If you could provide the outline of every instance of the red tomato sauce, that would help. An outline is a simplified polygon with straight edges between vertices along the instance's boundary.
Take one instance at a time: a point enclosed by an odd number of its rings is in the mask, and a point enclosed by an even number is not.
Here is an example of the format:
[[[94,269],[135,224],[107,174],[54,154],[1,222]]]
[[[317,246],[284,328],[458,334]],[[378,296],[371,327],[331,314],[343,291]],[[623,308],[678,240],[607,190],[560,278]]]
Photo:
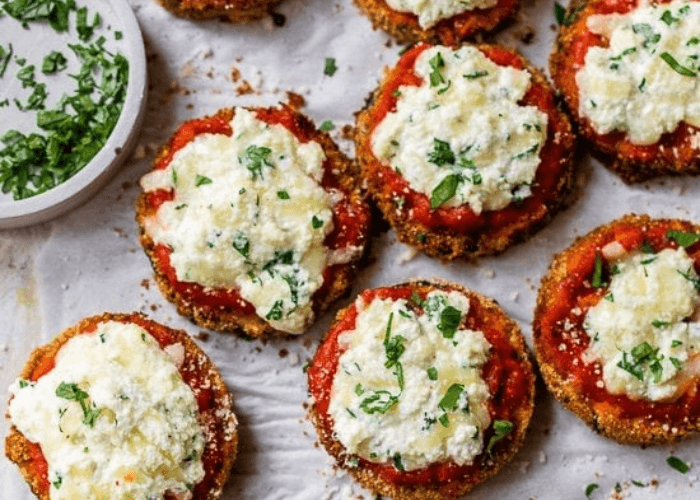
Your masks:
[[[633,251],[646,244],[656,253],[667,248],[678,248],[678,243],[666,236],[671,227],[669,223],[661,221],[644,228],[628,223],[620,223],[608,229],[569,258],[567,264],[567,277],[560,282],[556,289],[556,300],[543,314],[539,325],[541,337],[540,348],[544,358],[555,365],[557,371],[567,378],[573,378],[580,389],[580,397],[589,399],[596,405],[603,405],[620,418],[633,418],[650,417],[656,420],[679,423],[688,417],[695,419],[700,412],[700,387],[696,385],[674,402],[654,402],[641,399],[634,400],[624,395],[611,395],[604,387],[597,387],[602,380],[602,368],[598,362],[588,364],[583,361],[583,355],[590,343],[590,338],[582,327],[587,311],[596,305],[608,291],[608,287],[594,288],[589,284],[594,271],[596,257],[601,255],[600,249],[610,242],[617,241],[628,251]],[[693,260],[695,269],[700,272],[700,244],[696,243],[685,250]],[[566,319],[574,326],[567,334],[562,326]],[[565,349],[559,348],[564,343]]]
[[[236,289],[205,287],[197,283],[180,281],[170,261],[171,249],[165,245],[157,244],[154,249],[156,265],[161,274],[165,276],[175,291],[186,300],[212,312],[217,311],[222,307],[235,310],[245,315],[255,315],[255,307],[242,297]],[[370,224],[370,212],[364,203],[352,202],[347,196],[335,205],[333,217],[334,230],[325,237],[324,245],[331,250],[355,245],[359,246],[363,244]],[[188,121],[181,126],[168,143],[168,153],[161,158],[153,168],[157,170],[166,168],[172,160],[176,152],[184,147],[198,135],[208,133],[231,136],[233,132],[230,125],[230,115],[220,114],[212,117]],[[303,144],[313,140],[315,131],[311,124],[300,119],[298,115],[286,108],[276,109],[260,109],[255,110],[256,117],[271,125],[281,124],[288,130]],[[161,204],[174,199],[174,190],[161,190],[146,193],[146,212],[148,216],[154,216]],[[334,172],[330,161],[326,159],[323,165],[324,173],[321,185],[327,189],[342,189],[342,183],[339,175]],[[343,269],[341,265],[327,267],[324,273],[324,284],[327,291],[335,275]]]
[[[691,144],[691,138],[699,129],[683,122],[672,132],[663,134],[657,143],[650,145],[634,145],[623,132],[614,132],[606,134],[598,134],[589,120],[584,119],[584,127],[587,135],[595,140],[603,149],[614,151],[622,158],[633,162],[648,163],[654,161],[662,161],[672,164],[686,164],[698,158],[698,152]],[[638,0],[594,0],[580,13],[574,25],[570,28],[572,40],[569,49],[573,62],[560,76],[571,110],[579,110],[579,90],[576,80],[576,74],[583,65],[588,51],[593,46],[609,47],[609,40],[588,30],[587,19],[592,15],[613,14],[611,13],[625,14],[635,10],[639,5]],[[657,0],[655,4],[665,4],[673,0]]]
[[[215,394],[210,382],[205,379],[206,373],[201,371],[200,363],[192,362],[192,355],[186,351],[185,360],[178,370],[183,380],[192,390],[196,397],[199,413],[202,414],[214,408],[215,400]],[[194,498],[205,498],[206,492],[215,486],[215,474],[219,472],[223,460],[215,451],[224,449],[225,436],[223,432],[205,433],[206,445],[202,458],[205,474],[203,480],[194,487]],[[118,321],[125,323],[133,323],[145,329],[158,343],[161,348],[176,343],[178,339],[165,327],[156,323],[149,321],[138,315],[132,315]],[[31,475],[40,479],[39,485],[39,494],[49,491],[50,487],[48,476],[48,465],[39,444],[30,442],[29,449],[32,464],[28,467]],[[55,354],[41,358],[29,378],[35,382],[55,367]],[[95,332],[98,324],[91,324],[80,333],[89,335]],[[163,499],[168,500],[174,497],[167,493]]]
[[[529,400],[533,375],[518,362],[518,354],[502,335],[497,318],[483,310],[477,302],[472,300],[465,327],[482,331],[492,347],[489,357],[482,370],[482,376],[488,386],[492,397],[488,404],[491,419],[512,420],[514,408]],[[314,397],[320,425],[328,436],[333,434],[333,421],[328,412],[332,388],[340,357],[345,351],[338,341],[340,335],[355,328],[358,313],[356,305],[352,304],[344,312],[343,316],[325,337],[307,371],[310,392]],[[468,476],[476,478],[483,474],[481,462],[478,456],[472,465],[459,465],[453,462],[435,463],[421,469],[410,471],[400,471],[394,465],[375,463],[358,457],[361,468],[372,471],[387,481],[399,485],[437,485]],[[359,295],[366,304],[375,299],[410,300],[415,292],[423,301],[431,290],[418,290],[415,285],[399,285],[399,286],[366,290]],[[493,432],[489,429],[484,438],[487,443]],[[422,308],[417,313],[422,314]]]
[[[560,160],[567,155],[566,141],[555,142],[555,137],[570,134],[568,123],[557,109],[552,92],[547,85],[533,80],[529,89],[519,104],[535,106],[548,116],[547,140],[539,152],[540,161],[532,188],[532,194],[519,205],[514,202],[500,210],[488,211],[477,214],[466,204],[460,206],[431,208],[428,196],[412,189],[404,178],[390,167],[377,162],[377,170],[374,174],[381,177],[387,192],[393,197],[400,197],[405,200],[404,210],[411,210],[411,217],[429,228],[447,228],[458,233],[471,233],[487,228],[492,232],[515,223],[540,219],[546,214],[548,204],[556,199],[557,193],[554,189],[559,181],[565,167]],[[395,112],[398,98],[397,93],[400,86],[420,86],[425,83],[414,71],[415,62],[420,54],[432,46],[425,44],[418,44],[402,56],[395,68],[387,78],[380,94],[372,109],[371,117],[372,129],[376,128],[388,113]],[[497,47],[490,47],[482,50],[485,55],[496,64],[521,69],[525,67],[523,59],[513,52]]]

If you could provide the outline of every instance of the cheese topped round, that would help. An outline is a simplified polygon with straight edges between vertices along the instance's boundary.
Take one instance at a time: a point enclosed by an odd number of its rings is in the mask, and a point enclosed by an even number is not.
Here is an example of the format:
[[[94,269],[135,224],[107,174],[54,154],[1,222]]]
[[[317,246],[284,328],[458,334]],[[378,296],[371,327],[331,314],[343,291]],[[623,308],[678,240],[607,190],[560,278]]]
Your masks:
[[[490,395],[489,390],[481,375],[481,370],[488,357],[491,346],[481,332],[456,328],[469,310],[469,299],[459,292],[433,291],[427,295],[421,315],[414,312],[405,299],[392,300],[376,298],[365,304],[360,296],[356,303],[358,313],[355,328],[339,336],[339,347],[346,350],[340,357],[330,396],[329,413],[334,423],[334,435],[349,453],[377,463],[392,463],[400,470],[418,469],[432,463],[451,460],[459,464],[470,464],[483,449],[483,432],[492,424],[487,405]]]
[[[411,188],[428,196],[432,207],[467,205],[478,214],[485,210],[498,210],[531,194],[530,188],[540,161],[539,152],[547,139],[547,115],[533,106],[522,106],[518,104],[530,87],[530,75],[527,71],[495,64],[475,47],[465,46],[456,50],[439,46],[424,50],[416,60],[414,72],[425,81],[420,86],[406,85],[400,87],[395,111],[389,112],[373,131],[371,146],[374,157],[387,162],[408,182]]]
[[[614,265],[608,292],[599,303],[588,311],[583,324],[591,342],[584,356],[587,361],[598,361],[602,365],[605,387],[611,394],[624,394],[634,399],[645,399],[654,401],[671,400],[681,395],[687,387],[687,383],[698,371],[698,355],[700,351],[700,323],[692,321],[700,306],[700,298],[694,285],[699,281],[691,260],[681,246],[678,250],[665,249],[655,254],[643,253],[625,257]]]
[[[175,362],[144,329],[136,325],[110,321],[99,324],[94,333],[75,336],[63,345],[56,356],[54,368],[34,382],[19,379],[9,388],[12,396],[8,412],[12,423],[29,441],[39,444],[48,465],[51,500],[94,498],[114,500],[162,498],[167,491],[187,499],[193,485],[202,480],[205,474],[202,461],[205,439],[197,419],[197,404],[191,389],[183,381]]]
[[[588,18],[587,27],[592,33],[604,36],[610,42],[608,47],[591,47],[586,54],[584,64],[575,75],[579,91],[579,113],[589,119],[598,134],[605,134],[617,131],[626,133],[632,144],[646,145],[658,142],[662,134],[674,131],[682,121],[700,127],[700,88],[698,74],[700,67],[700,2],[676,1],[670,3],[644,6],[625,14],[594,15]]]
[[[333,229],[333,206],[336,201],[321,185],[325,155],[320,145],[313,141],[302,143],[282,125],[270,125],[256,118],[255,113],[238,107],[230,124],[234,135],[200,134],[178,151],[165,169],[155,170],[141,179],[143,190],[174,189],[174,199],[161,204],[156,216],[145,221],[146,230],[156,244],[165,244],[172,250],[170,261],[180,281],[196,282],[204,286],[232,288],[255,307],[257,315],[277,329],[291,333],[302,333],[313,320],[312,295],[323,283],[322,272],[327,265],[338,260],[323,244],[325,238]]]
[[[417,16],[419,25],[424,29],[432,27],[440,21],[468,11],[492,7],[498,3],[498,0],[390,0],[386,0],[386,3],[395,10],[401,12],[407,12]]]

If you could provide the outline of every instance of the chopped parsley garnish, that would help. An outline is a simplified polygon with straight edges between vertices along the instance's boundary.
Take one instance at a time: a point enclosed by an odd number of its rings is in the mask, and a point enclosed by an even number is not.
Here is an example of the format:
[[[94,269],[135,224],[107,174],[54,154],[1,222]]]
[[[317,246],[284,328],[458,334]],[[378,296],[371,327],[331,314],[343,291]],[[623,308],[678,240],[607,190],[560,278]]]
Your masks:
[[[505,420],[495,420],[493,424],[494,434],[491,438],[487,447],[487,452],[490,453],[494,445],[512,431],[514,426],[512,422]]]
[[[195,182],[195,187],[199,187],[203,185],[212,184],[213,181],[209,178],[203,175],[197,174],[196,173]]]
[[[434,189],[431,195],[430,204],[432,209],[436,209],[449,200],[455,195],[461,176],[454,174],[450,174],[444,178]]]
[[[282,200],[289,200],[290,198],[290,196],[286,190],[281,190],[277,192],[277,194],[278,198]]]
[[[10,1],[4,0],[4,9],[7,14],[21,22],[23,27],[27,28],[29,22],[42,21],[48,21],[54,30],[58,32],[63,32],[68,31],[69,24],[68,16],[70,11],[75,11],[77,7],[74,0],[18,0]]]
[[[671,323],[663,320],[656,319],[652,321],[652,325],[656,328],[665,328],[671,325]]]
[[[338,68],[336,64],[336,62],[335,58],[327,58],[325,59],[324,68],[324,73],[326,76],[330,76],[332,77],[336,72]]]
[[[52,484],[55,489],[60,489],[60,488],[62,484],[62,476],[58,473],[56,473],[56,480],[52,481]]]
[[[434,149],[428,153],[428,162],[433,163],[438,166],[443,166],[447,164],[451,165],[455,163],[455,156],[448,142],[447,142],[434,138],[433,147]]]
[[[681,271],[677,269],[677,272],[687,280],[698,290],[700,290],[700,278],[694,278],[690,276],[691,268],[690,268],[685,272]]]
[[[234,249],[240,253],[244,258],[249,259],[249,241],[243,232],[239,231],[234,237],[233,241],[233,245]]]
[[[675,240],[677,243],[683,247],[688,247],[700,240],[700,235],[693,233],[672,230],[667,233],[667,238]]]
[[[429,380],[434,381],[438,380],[438,372],[436,368],[434,367],[430,367],[427,371],[428,376]]]
[[[670,357],[669,360],[673,365],[676,369],[680,370],[682,364],[680,360],[674,357]]]
[[[430,82],[430,86],[433,87],[441,85],[445,83],[445,80],[442,74],[445,64],[444,59],[439,51],[433,58],[429,60],[429,65],[432,70],[429,76]]]
[[[638,88],[640,92],[644,92],[644,91],[646,84],[646,79],[644,76],[641,82],[638,87]]]
[[[286,265],[291,265],[294,261],[294,254],[293,250],[289,250],[283,251],[277,250],[274,254],[273,258],[266,262],[263,266],[262,270],[268,272],[272,277],[273,273],[273,268],[279,264]]]
[[[398,335],[391,337],[391,330],[393,319],[393,311],[389,317],[383,343],[387,360],[384,365],[387,369],[394,368],[394,375],[397,377],[400,390],[403,391],[404,386],[403,371],[403,367],[399,360],[399,359],[406,349],[404,343],[406,339],[402,336]]]
[[[667,457],[667,464],[671,467],[677,471],[682,474],[686,474],[690,470],[690,466],[686,462],[674,456]]]
[[[0,45],[0,78],[3,77],[13,53],[12,44],[8,44],[8,49]]]
[[[659,55],[672,69],[678,73],[683,76],[690,77],[697,77],[696,73],[686,67],[679,64],[673,56],[667,52],[664,52]]]
[[[457,328],[461,321],[462,317],[461,311],[451,306],[446,306],[441,312],[439,319],[438,329],[444,338],[451,339],[453,338]]]
[[[661,361],[663,357],[658,357],[658,348],[654,349],[648,342],[642,342],[633,348],[630,353],[622,352],[622,360],[617,363],[617,366],[627,372],[640,381],[644,381],[644,370],[646,364],[653,377],[654,383],[658,383],[661,379],[662,375],[662,368]]]
[[[646,39],[643,43],[643,47],[647,49],[650,44],[656,44],[660,40],[661,36],[660,34],[654,33],[653,29],[650,24],[644,23],[639,23],[632,25],[632,29],[635,34],[640,34]]]
[[[347,411],[351,417],[356,419],[357,417],[355,413],[351,410],[348,408],[346,408]]]
[[[274,167],[268,160],[268,158],[271,153],[271,149],[266,147],[261,147],[253,145],[249,145],[246,149],[243,157],[239,157],[239,162],[243,164],[251,173],[253,176],[253,180],[255,180],[259,177],[264,180],[262,166]]]
[[[591,285],[594,287],[599,288],[607,286],[607,283],[603,281],[602,277],[603,273],[603,263],[602,258],[600,254],[596,254],[594,272],[591,282]]]
[[[591,483],[587,485],[585,489],[585,493],[586,497],[590,497],[590,496],[593,492],[599,488],[599,485],[595,483]]]
[[[400,453],[396,453],[393,458],[394,460],[394,464],[396,468],[397,469],[401,471],[405,470]]]
[[[554,8],[555,13],[555,17],[557,21],[560,25],[567,25],[571,24],[574,20],[579,10],[584,7],[584,4],[582,3],[577,4],[575,8],[567,15],[566,9],[560,4],[556,1]]]
[[[453,411],[457,408],[459,399],[464,389],[464,385],[455,383],[450,386],[443,397],[438,404],[439,408],[446,412],[449,411]]]
[[[700,38],[696,37],[692,37],[691,40],[690,38],[686,44],[686,46],[688,46],[696,45],[700,44]]]
[[[79,403],[84,415],[83,423],[89,427],[93,427],[96,419],[101,412],[101,409],[91,408],[85,402],[89,397],[87,393],[79,388],[77,384],[61,382],[55,392],[58,397],[69,400],[73,400]]]
[[[267,314],[265,318],[268,320],[272,319],[273,320],[278,320],[282,318],[282,312],[283,300],[277,300]]]
[[[312,218],[312,227],[315,229],[317,229],[323,226],[323,220],[314,215]]]
[[[398,402],[398,397],[385,390],[372,390],[370,395],[363,400],[360,404],[360,409],[369,414],[379,413],[384,414]]]
[[[44,57],[42,65],[42,73],[47,74],[53,74],[59,71],[66,69],[67,65],[67,60],[61,52],[53,51]]]
[[[535,144],[525,151],[518,154],[512,157],[512,159],[517,160],[529,157],[535,154],[540,146],[539,143]]]
[[[463,74],[463,77],[469,80],[472,80],[480,78],[488,75],[488,71],[476,71],[467,74]]]
[[[335,127],[334,123],[330,120],[324,120],[319,127],[320,132],[321,131],[328,132],[334,129]]]
[[[95,29],[101,25],[101,18],[98,12],[93,17],[92,25],[88,21],[87,7],[80,7],[77,12],[77,25],[76,29],[80,40],[84,42],[88,41],[92,36]]]
[[[678,340],[673,340],[671,343],[671,347],[674,348],[680,347],[682,345],[682,341]]]
[[[633,47],[626,49],[621,53],[617,56],[609,58],[611,59],[609,60],[617,61],[621,60],[623,56],[636,52],[636,47]]]
[[[115,40],[122,40],[123,36],[123,34],[122,32],[117,30],[117,31],[114,32],[114,36]]]
[[[673,16],[669,10],[665,10],[663,14],[660,19],[662,21],[670,27],[672,23],[681,21],[680,20],[680,19]]]

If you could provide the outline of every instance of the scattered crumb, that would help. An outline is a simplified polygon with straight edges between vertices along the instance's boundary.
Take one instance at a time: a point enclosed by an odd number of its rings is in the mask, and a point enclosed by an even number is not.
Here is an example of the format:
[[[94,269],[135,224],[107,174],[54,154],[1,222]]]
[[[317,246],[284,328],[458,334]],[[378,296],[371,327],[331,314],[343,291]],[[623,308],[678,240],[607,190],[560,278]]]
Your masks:
[[[253,94],[255,92],[253,88],[250,84],[250,83],[244,80],[243,80],[241,84],[236,87],[236,93],[238,96],[245,95]]]
[[[144,159],[147,155],[146,147],[144,145],[140,144],[135,148],[133,155],[133,159],[137,160]]]
[[[194,335],[194,338],[201,341],[205,342],[208,341],[210,335],[208,332],[200,330],[197,334]]]
[[[515,302],[518,300],[520,292],[518,290],[514,290],[511,294],[511,299],[514,303]]]
[[[144,290],[149,290],[150,286],[150,282],[149,279],[145,278],[147,279],[143,279],[140,284],[142,288],[146,289]]]
[[[488,279],[493,279],[495,276],[495,272],[494,270],[490,268],[487,268],[482,271],[483,276],[487,278]]]
[[[290,91],[286,91],[287,99],[287,103],[293,110],[298,111],[306,105],[306,101],[304,97],[297,93]]]
[[[540,451],[539,454],[538,459],[540,463],[545,463],[547,462],[547,458],[546,454],[542,451]]]
[[[202,55],[203,59],[208,59],[212,57],[213,55],[213,50],[210,48],[209,47]]]
[[[150,310],[153,312],[157,311],[159,307],[157,304],[151,304],[150,306]]]
[[[516,35],[520,40],[523,43],[527,45],[532,43],[535,37],[535,29],[531,26],[525,26],[523,29],[516,33]]]
[[[398,265],[402,265],[414,259],[419,252],[413,247],[406,247],[405,251],[397,257],[396,262]]]
[[[347,140],[351,140],[354,138],[354,134],[355,130],[353,126],[349,124],[343,126],[341,130],[341,134],[342,138]]]
[[[241,77],[241,71],[234,66],[231,69],[230,75],[231,81],[235,83],[239,81]]]
[[[297,366],[299,363],[300,359],[299,355],[294,352],[291,352],[288,357],[288,360],[290,364],[290,366]]]
[[[279,350],[278,355],[280,358],[284,358],[288,356],[289,355],[289,351],[285,348],[283,348]]]

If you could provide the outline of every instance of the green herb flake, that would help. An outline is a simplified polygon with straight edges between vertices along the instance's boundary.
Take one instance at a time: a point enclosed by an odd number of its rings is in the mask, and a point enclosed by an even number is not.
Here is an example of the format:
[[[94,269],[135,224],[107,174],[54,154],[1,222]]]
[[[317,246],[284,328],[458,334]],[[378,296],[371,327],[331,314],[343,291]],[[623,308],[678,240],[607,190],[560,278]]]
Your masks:
[[[493,446],[511,432],[514,426],[512,422],[505,420],[495,420],[493,423],[494,434],[491,438],[487,447],[487,452],[491,453]]]
[[[438,404],[438,407],[444,411],[453,411],[457,408],[459,399],[464,389],[464,385],[455,383],[450,386],[443,397]]]
[[[665,10],[660,19],[662,21],[669,26],[671,26],[673,22],[678,22],[681,20],[680,19],[673,16],[669,10]]]
[[[3,77],[13,53],[13,49],[12,44],[8,44],[8,49],[0,45],[0,78]]]
[[[61,382],[55,392],[56,396],[68,400],[73,400],[79,403],[84,415],[83,423],[92,428],[96,419],[101,412],[101,409],[91,408],[86,404],[86,400],[89,397],[87,393],[79,388],[77,384]]]
[[[666,328],[670,326],[672,324],[669,322],[658,319],[656,319],[652,321],[652,323],[653,327],[658,328]]]
[[[289,200],[290,198],[290,196],[286,190],[281,190],[277,192],[277,194],[278,198],[282,200]]]
[[[195,183],[195,187],[199,187],[203,185],[212,184],[213,181],[209,178],[203,175],[197,174],[196,173]]]
[[[431,195],[430,204],[432,209],[436,209],[451,199],[455,194],[461,177],[457,174],[450,174],[444,178],[434,189]]]
[[[591,483],[586,486],[584,493],[585,492],[586,497],[590,497],[590,496],[593,492],[599,488],[599,485],[595,483]]]
[[[52,481],[52,484],[55,489],[60,489],[60,488],[62,484],[62,476],[58,473],[56,473],[56,480]]]
[[[484,77],[490,74],[486,71],[476,71],[467,74],[463,74],[463,77],[469,80],[472,80]]]
[[[336,72],[338,68],[336,64],[336,62],[335,58],[327,58],[325,59],[324,68],[324,73],[326,76],[330,76],[332,77]]]
[[[282,314],[283,300],[277,300],[267,314],[265,318],[268,320],[279,320],[282,318]]]
[[[361,384],[359,383],[355,386],[354,390],[355,394],[359,396],[361,396],[365,392]]]
[[[67,65],[67,59],[61,52],[53,51],[44,57],[42,64],[42,73],[47,74],[53,74],[59,71],[66,69]]]
[[[348,408],[346,408],[346,409],[348,413],[351,417],[356,419],[357,417],[355,413],[351,410]]]
[[[429,60],[429,65],[432,70],[433,71],[429,74],[430,84],[431,87],[435,87],[444,84],[445,80],[442,74],[445,64],[444,59],[439,51],[433,58]]]
[[[462,312],[454,307],[452,306],[447,306],[441,311],[439,319],[438,329],[444,338],[451,339],[454,337],[456,330],[462,319]]]
[[[638,86],[638,88],[640,92],[644,92],[645,90],[646,82],[646,78],[644,77],[641,82]]]
[[[672,230],[667,233],[667,238],[674,240],[683,247],[687,247],[691,246],[695,243],[700,240],[700,234],[697,234],[688,232]]]
[[[443,166],[449,164],[451,165],[455,163],[455,156],[448,142],[433,138],[433,150],[428,153],[428,162],[432,163],[438,166]]]
[[[114,39],[118,41],[123,39],[123,35],[122,31],[115,31],[114,34]]]
[[[393,395],[389,391],[383,390],[377,391],[369,391],[372,393],[360,403],[360,409],[368,414],[372,414],[376,413],[385,414],[395,405],[398,403],[398,397]]]
[[[686,462],[674,456],[667,457],[667,464],[671,467],[677,471],[682,474],[686,474],[690,470],[690,466]]]
[[[650,24],[644,23],[638,23],[633,25],[632,24],[632,29],[635,34],[641,34],[644,38],[643,47],[648,49],[649,45],[656,44],[660,40],[661,36],[660,34],[654,33],[653,29]]]
[[[319,127],[319,130],[324,132],[328,132],[334,129],[335,127],[334,123],[330,120],[324,120]]]
[[[82,7],[78,9],[76,18],[77,24],[76,28],[80,40],[84,42],[89,41],[93,34],[95,29],[101,25],[101,18],[98,12],[93,17],[92,25],[88,21],[88,12],[87,7]]]
[[[682,76],[691,77],[693,78],[697,76],[696,73],[686,67],[679,64],[676,60],[669,52],[664,52],[659,55],[671,68]]]
[[[232,245],[234,249],[240,253],[244,258],[249,259],[249,247],[250,247],[248,239],[243,232],[239,231],[234,237]]]
[[[646,486],[643,482],[635,480],[633,480],[631,481],[634,486],[641,487],[646,487]]]
[[[438,370],[434,367],[429,367],[427,371],[428,376],[429,380],[434,381],[438,380]]]
[[[393,458],[394,460],[394,464],[397,470],[403,471],[406,469],[403,464],[402,459],[400,454],[396,453]]]
[[[700,38],[696,37],[692,37],[692,38],[687,41],[689,42],[686,42],[686,46],[691,46],[700,44]]]
[[[556,2],[554,7],[555,17],[557,21],[561,25],[569,25],[574,21],[577,14],[585,5],[582,3],[578,3],[575,8],[571,10],[571,12],[567,14],[566,8],[564,8],[560,3]]]
[[[671,347],[674,348],[680,347],[683,344],[682,341],[678,340],[673,340],[671,343]]]
[[[268,160],[269,155],[272,153],[271,149],[266,147],[260,147],[255,145],[251,145],[246,148],[243,156],[239,158],[239,162],[245,166],[251,173],[254,181],[259,177],[264,180],[263,170],[263,166],[274,168],[272,164]]]
[[[323,220],[314,215],[312,218],[312,227],[315,229],[317,229],[323,226]]]
[[[449,426],[449,417],[447,414],[443,414],[437,419],[442,426],[446,428]]]
[[[682,364],[680,360],[674,357],[670,357],[669,360],[673,365],[676,369],[680,370]]]
[[[603,281],[602,277],[603,275],[603,263],[601,255],[598,253],[596,254],[594,272],[591,282],[591,285],[596,288],[601,288],[607,286],[607,283]]]

